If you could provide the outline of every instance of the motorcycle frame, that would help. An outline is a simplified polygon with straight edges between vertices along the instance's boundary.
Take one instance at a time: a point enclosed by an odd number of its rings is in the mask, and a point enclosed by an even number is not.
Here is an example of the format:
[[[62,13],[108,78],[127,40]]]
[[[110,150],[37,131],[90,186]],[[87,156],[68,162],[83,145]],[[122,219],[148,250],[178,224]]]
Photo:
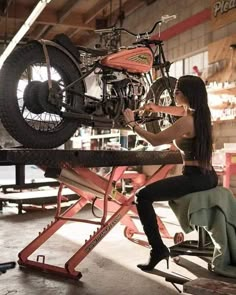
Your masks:
[[[150,71],[146,73],[131,73],[127,71],[117,69],[112,67],[108,67],[101,64],[99,60],[95,61],[89,70],[82,74],[81,68],[79,63],[68,50],[64,47],[53,41],[47,40],[38,40],[38,42],[42,45],[45,57],[46,64],[47,68],[48,78],[49,94],[52,87],[52,83],[50,69],[50,58],[48,53],[47,46],[51,46],[56,48],[66,54],[69,58],[74,64],[78,70],[80,77],[62,89],[61,89],[60,93],[61,93],[69,89],[77,83],[82,81],[85,93],[87,90],[87,86],[84,79],[94,72],[96,68],[101,68],[102,72],[106,69],[112,70],[116,72],[121,72],[125,74],[129,77],[140,75],[141,76],[142,74],[148,85],[150,88],[154,80],[153,79]],[[152,69],[158,68],[161,74],[159,78],[164,77],[168,78],[163,81],[166,83],[166,88],[171,98],[173,99],[173,91],[171,87],[170,82],[169,70],[171,63],[166,60],[165,54],[163,48],[163,40],[156,40],[151,43],[156,45],[154,51],[148,43],[148,39],[143,39],[147,41],[146,42],[146,46],[151,52],[154,58]],[[107,91],[107,83],[104,81],[102,81],[103,85],[102,86],[103,96],[103,100],[107,95],[106,89]],[[99,98],[87,95],[84,93],[76,93],[80,96],[86,97],[95,101],[99,101]],[[49,102],[55,103],[54,99],[49,96]],[[71,110],[71,107],[65,104],[64,107]]]

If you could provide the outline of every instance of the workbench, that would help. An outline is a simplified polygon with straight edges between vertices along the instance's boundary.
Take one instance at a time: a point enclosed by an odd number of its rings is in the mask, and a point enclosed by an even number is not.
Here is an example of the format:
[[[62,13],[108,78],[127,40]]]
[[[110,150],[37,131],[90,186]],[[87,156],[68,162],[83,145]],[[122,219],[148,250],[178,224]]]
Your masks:
[[[57,208],[54,220],[44,228],[34,240],[19,253],[19,259],[18,263],[23,267],[34,268],[41,271],[52,273],[77,280],[82,276],[80,271],[75,269],[79,264],[110,231],[119,221],[125,225],[124,235],[130,240],[143,246],[149,247],[148,243],[135,237],[135,235],[144,234],[139,232],[132,218],[138,216],[134,200],[135,193],[141,186],[146,185],[158,180],[165,178],[175,164],[182,164],[182,159],[180,153],[176,151],[98,151],[76,150],[52,150],[10,149],[0,150],[0,161],[15,164],[20,164],[24,165],[31,164],[36,165],[45,170],[45,175],[51,178],[55,178],[60,184],[57,199]],[[47,263],[47,257],[38,254],[35,260],[32,254],[37,250],[64,225],[67,221],[70,221],[93,224],[95,228],[75,254],[69,260],[68,258],[63,267]],[[129,194],[125,194],[118,189],[118,183],[123,178],[128,167],[145,165],[158,165],[156,171],[150,176],[140,182],[135,182],[135,174],[132,175],[134,183],[133,189]],[[73,217],[87,204],[92,204],[102,212],[101,217],[95,220],[87,220]],[[78,195],[78,200],[62,213],[61,208],[62,192],[65,186]],[[157,216],[157,220],[162,236],[166,238],[173,238],[168,232],[161,220]],[[111,172],[105,176],[98,175],[93,169],[95,167],[111,167]]]

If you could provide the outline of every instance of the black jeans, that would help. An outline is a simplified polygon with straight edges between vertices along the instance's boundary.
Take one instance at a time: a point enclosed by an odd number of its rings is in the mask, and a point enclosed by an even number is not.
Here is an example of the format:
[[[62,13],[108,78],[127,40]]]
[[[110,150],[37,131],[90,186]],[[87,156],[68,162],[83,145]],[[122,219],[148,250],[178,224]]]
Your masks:
[[[136,195],[136,204],[139,216],[145,233],[152,248],[158,251],[162,251],[165,247],[161,238],[158,227],[157,223],[156,214],[153,207],[152,203],[155,201],[167,201],[176,199],[181,197],[187,194],[199,191],[207,190],[216,187],[218,182],[218,178],[216,173],[213,168],[204,174],[200,168],[196,166],[184,166],[183,169],[182,175],[166,178],[151,184],[141,189]]]

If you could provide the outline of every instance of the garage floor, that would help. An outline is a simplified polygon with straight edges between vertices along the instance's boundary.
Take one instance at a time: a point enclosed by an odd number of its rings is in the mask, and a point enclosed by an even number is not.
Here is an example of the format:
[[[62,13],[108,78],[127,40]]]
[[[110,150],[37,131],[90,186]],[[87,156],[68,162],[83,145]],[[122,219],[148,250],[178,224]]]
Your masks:
[[[170,270],[167,271],[165,261],[161,262],[153,272],[147,273],[143,272],[136,267],[136,264],[143,262],[147,259],[149,253],[148,249],[133,243],[126,239],[123,234],[124,226],[119,223],[94,249],[81,263],[78,268],[82,273],[82,278],[76,282],[68,279],[60,278],[54,276],[33,271],[28,269],[24,270],[17,267],[0,276],[0,295],[23,295],[27,294],[46,295],[72,295],[76,294],[85,295],[98,295],[117,294],[121,295],[168,294],[178,294],[178,292],[170,283],[166,282],[164,276],[168,273],[174,275],[180,275],[192,279],[199,277],[205,277],[222,280],[235,283],[234,280],[216,276],[208,271],[206,262],[196,257],[185,256],[181,257],[180,265],[176,265],[172,260],[170,263]],[[42,230],[47,224],[53,220],[55,209],[43,211],[35,211],[27,212],[22,215],[17,215],[17,208],[13,205],[5,206],[3,212],[0,216],[1,223],[0,240],[0,249],[1,251],[0,262],[17,261],[17,254],[37,236],[38,232]],[[93,229],[93,225],[70,222],[63,227],[42,248],[38,254],[46,255],[47,262],[56,265],[63,265],[67,259],[77,250]],[[165,223],[168,230],[171,235],[181,230],[175,217],[165,201],[156,207],[157,212]],[[94,218],[91,212],[91,208],[88,204],[79,214],[80,218]],[[197,238],[197,233],[192,233],[185,236],[185,239]],[[164,239],[168,246],[174,245],[172,239]],[[183,286],[177,285],[181,291]]]

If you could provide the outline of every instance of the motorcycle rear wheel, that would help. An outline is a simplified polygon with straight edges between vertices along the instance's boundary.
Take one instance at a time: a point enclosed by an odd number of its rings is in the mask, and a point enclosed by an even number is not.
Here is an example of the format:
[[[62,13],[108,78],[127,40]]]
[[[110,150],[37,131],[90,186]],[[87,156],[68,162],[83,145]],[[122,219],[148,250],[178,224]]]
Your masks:
[[[169,82],[166,77],[162,77],[158,79],[152,84],[152,85],[146,97],[146,102],[153,102],[158,105],[168,106],[175,105],[173,97],[170,97],[169,93],[167,89],[167,85],[170,85],[173,94],[173,92],[177,79],[173,77],[169,77]],[[150,116],[150,118],[154,120],[146,123],[146,127],[147,131],[149,131],[153,133],[158,133],[172,125],[175,121],[177,119],[173,116],[165,114],[161,114],[162,118],[162,119],[154,119],[159,117],[159,114],[155,113]]]
[[[78,122],[61,117],[59,113],[65,111],[65,107],[57,105],[52,105],[47,101],[48,91],[48,85],[47,67],[43,50],[42,45],[38,43],[34,42],[17,49],[8,57],[3,66],[0,73],[0,115],[2,123],[11,136],[25,147],[44,149],[57,147],[63,144],[74,134],[78,127]],[[79,71],[72,61],[62,52],[56,48],[48,46],[48,54],[50,58],[51,73],[54,87],[58,89],[69,84],[78,78],[80,74]],[[60,97],[61,103],[65,103],[71,106],[79,105],[83,105],[82,99],[73,93],[66,91]],[[82,93],[84,91],[82,83],[77,83],[73,90]]]

